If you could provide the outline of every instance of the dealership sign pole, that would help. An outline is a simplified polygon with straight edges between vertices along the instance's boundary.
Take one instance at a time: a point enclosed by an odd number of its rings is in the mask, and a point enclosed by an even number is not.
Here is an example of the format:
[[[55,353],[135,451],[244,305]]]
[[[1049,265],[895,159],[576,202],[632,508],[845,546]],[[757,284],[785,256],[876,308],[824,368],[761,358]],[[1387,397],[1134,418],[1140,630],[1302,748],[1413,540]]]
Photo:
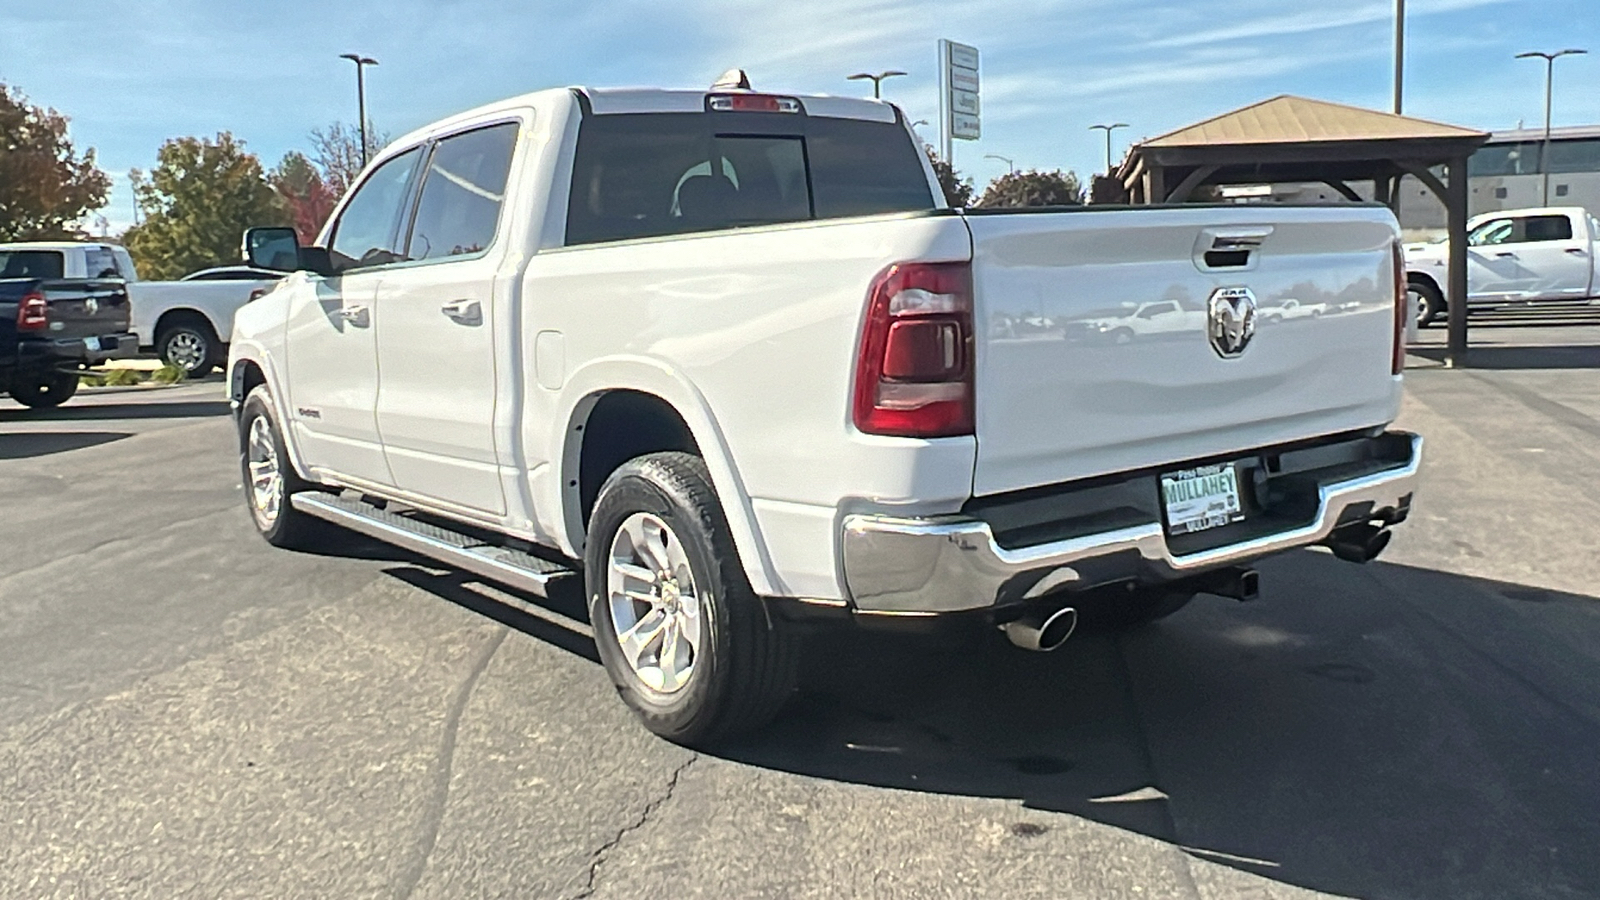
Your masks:
[[[979,51],[973,47],[947,40],[940,40],[941,108],[943,156],[945,162],[953,166],[953,139],[976,140],[980,138]]]

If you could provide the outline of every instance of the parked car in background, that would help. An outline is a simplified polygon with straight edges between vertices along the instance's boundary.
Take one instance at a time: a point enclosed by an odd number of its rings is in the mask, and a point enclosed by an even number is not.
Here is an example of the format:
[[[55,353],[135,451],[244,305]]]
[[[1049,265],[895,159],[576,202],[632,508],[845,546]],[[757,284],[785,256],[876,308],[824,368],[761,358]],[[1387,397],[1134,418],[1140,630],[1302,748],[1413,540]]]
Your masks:
[[[707,90],[547,90],[464,113],[400,138],[374,159],[310,247],[299,246],[293,229],[252,229],[244,244],[257,265],[282,258],[295,272],[236,317],[228,369],[248,510],[261,535],[278,546],[318,548],[322,519],[375,536],[484,577],[538,593],[561,581],[583,584],[598,653],[621,698],[657,733],[692,745],[762,723],[788,699],[804,645],[795,629],[957,623],[1001,629],[1021,648],[1053,650],[1090,608],[1126,625],[1167,615],[1199,592],[1253,598],[1260,557],[1317,543],[1356,563],[1375,558],[1411,507],[1421,439],[1387,429],[1400,407],[1406,317],[1397,220],[1379,206],[1121,208],[1029,211],[948,209],[921,144],[898,108],[875,100],[766,94],[732,86]],[[1280,296],[1310,278],[1358,309],[1257,331],[1255,296]],[[1061,323],[1125,299],[1134,304],[1128,342],[1071,346]]]
[[[179,280],[184,282],[197,281],[238,281],[271,282],[281,279],[285,273],[242,265],[211,267],[185,276]]]
[[[130,308],[126,284],[116,273],[117,248],[97,244],[85,251],[83,245],[35,243],[0,245],[0,392],[29,407],[59,406],[77,392],[80,371],[110,359],[133,355],[137,339],[129,332]]]
[[[1600,298],[1600,258],[1596,252],[1600,234],[1600,220],[1579,206],[1496,211],[1475,217],[1468,222],[1468,311],[1493,310],[1507,307],[1590,302]],[[1447,312],[1448,246],[1447,241],[1406,245],[1407,282],[1417,306],[1419,324],[1426,326]]]
[[[138,282],[130,284],[134,315],[133,330],[139,337],[141,348],[152,352],[166,363],[183,369],[190,378],[208,374],[225,361],[227,354],[227,336],[231,334],[235,312],[276,284],[283,274],[244,266],[230,266],[202,270],[173,282]]]

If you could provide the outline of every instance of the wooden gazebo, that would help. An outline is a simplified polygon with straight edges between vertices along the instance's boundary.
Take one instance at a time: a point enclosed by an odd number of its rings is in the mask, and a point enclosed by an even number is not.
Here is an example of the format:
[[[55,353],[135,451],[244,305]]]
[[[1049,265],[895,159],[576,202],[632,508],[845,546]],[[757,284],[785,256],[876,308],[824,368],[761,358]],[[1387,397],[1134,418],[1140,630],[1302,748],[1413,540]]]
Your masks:
[[[1467,159],[1490,137],[1485,132],[1329,102],[1283,95],[1133,145],[1116,176],[1134,204],[1184,203],[1202,187],[1247,184],[1323,183],[1351,202],[1364,200],[1349,184],[1370,182],[1376,201],[1397,205],[1399,180],[1406,175],[1414,176],[1437,195],[1447,209],[1450,251],[1448,287],[1449,365],[1464,365],[1467,345],[1467,258],[1466,223],[1468,215]]]

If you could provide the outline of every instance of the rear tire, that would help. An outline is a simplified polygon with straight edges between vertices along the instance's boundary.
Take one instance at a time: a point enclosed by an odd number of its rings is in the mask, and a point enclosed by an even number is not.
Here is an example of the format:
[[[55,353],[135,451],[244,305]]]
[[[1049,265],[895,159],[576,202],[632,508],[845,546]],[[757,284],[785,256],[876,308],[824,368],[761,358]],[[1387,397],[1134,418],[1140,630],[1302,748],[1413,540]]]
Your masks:
[[[591,517],[585,553],[585,576],[591,622],[602,663],[621,697],[651,732],[675,742],[696,747],[769,723],[795,689],[799,656],[796,637],[768,612],[747,581],[704,461],[695,455],[665,451],[636,458],[617,469],[602,486]]]
[[[61,405],[77,393],[80,381],[77,373],[54,372],[40,375],[22,376],[13,383],[10,392],[14,401],[31,408],[53,408]]]
[[[1427,327],[1446,312],[1446,302],[1438,288],[1426,281],[1413,280],[1408,283],[1409,292],[1418,297],[1418,314],[1417,319],[1419,327]]]
[[[240,426],[241,465],[245,498],[252,521],[265,539],[274,546],[287,549],[305,549],[310,547],[323,531],[323,522],[293,507],[291,499],[294,494],[317,488],[296,474],[274,416],[270,395],[265,386],[257,386],[247,397],[241,409]]]
[[[156,353],[165,364],[182,369],[188,378],[198,378],[209,374],[218,364],[220,342],[208,322],[191,316],[186,316],[170,324],[164,326],[157,337],[155,347]]]

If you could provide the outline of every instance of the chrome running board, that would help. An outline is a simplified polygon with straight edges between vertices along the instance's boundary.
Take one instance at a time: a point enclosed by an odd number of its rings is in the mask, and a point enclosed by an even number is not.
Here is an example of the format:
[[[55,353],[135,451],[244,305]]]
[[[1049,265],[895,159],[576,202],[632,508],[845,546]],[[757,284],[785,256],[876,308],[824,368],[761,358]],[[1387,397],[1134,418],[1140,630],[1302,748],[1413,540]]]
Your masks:
[[[579,575],[573,568],[513,548],[487,543],[475,537],[375,506],[357,498],[317,492],[293,494],[291,501],[295,509],[337,525],[431,558],[445,564],[517,589],[548,597],[553,586]]]

